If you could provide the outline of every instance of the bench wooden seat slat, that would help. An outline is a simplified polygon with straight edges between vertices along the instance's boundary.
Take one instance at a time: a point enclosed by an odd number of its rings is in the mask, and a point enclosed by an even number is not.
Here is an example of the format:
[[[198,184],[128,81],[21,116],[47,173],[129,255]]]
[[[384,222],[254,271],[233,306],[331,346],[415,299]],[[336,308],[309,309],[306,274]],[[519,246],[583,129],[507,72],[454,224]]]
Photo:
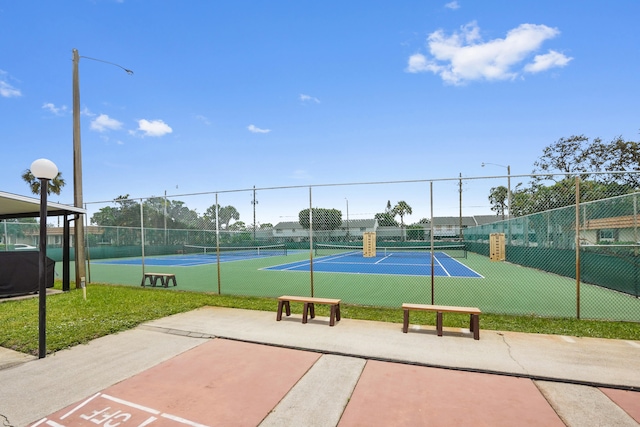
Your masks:
[[[318,298],[314,297],[290,296],[285,295],[278,298],[278,307],[276,320],[279,321],[282,319],[282,312],[284,307],[287,316],[291,315],[290,306],[290,302],[298,302],[303,303],[303,312],[302,323],[307,324],[308,317],[315,318],[315,308],[314,304],[321,304],[330,305],[330,320],[329,325],[334,327],[336,319],[338,321],[341,319],[340,314],[340,299]]]
[[[436,312],[436,328],[438,337],[443,335],[443,312],[470,314],[470,330],[474,335],[474,340],[479,340],[479,317],[481,313],[481,309],[474,307],[447,306],[422,304],[402,303],[402,307],[404,311],[403,333],[407,333],[409,324],[409,313],[411,310],[426,311],[432,311]]]
[[[405,303],[402,305],[403,309],[407,308],[411,310],[436,311],[448,312],[461,313],[467,313],[469,314],[474,313],[481,314],[481,310],[479,308],[471,307],[447,306],[438,305],[434,305],[416,304]]]

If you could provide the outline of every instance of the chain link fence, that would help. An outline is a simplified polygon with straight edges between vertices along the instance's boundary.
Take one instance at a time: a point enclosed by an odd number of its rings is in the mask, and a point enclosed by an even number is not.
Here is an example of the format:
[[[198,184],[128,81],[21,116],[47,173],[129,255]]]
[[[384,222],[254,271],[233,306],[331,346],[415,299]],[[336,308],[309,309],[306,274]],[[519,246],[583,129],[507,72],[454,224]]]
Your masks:
[[[171,289],[253,296],[275,297],[285,294],[340,298],[346,303],[374,306],[398,307],[404,302],[473,306],[490,313],[640,322],[639,248],[637,200],[635,189],[621,184],[566,176],[508,176],[475,178],[456,177],[450,179],[246,189],[196,194],[174,195],[87,203],[86,244],[88,282],[140,286],[144,272],[175,273],[179,286]],[[37,243],[37,224],[4,223],[10,230],[4,241]],[[49,240],[48,256],[61,260],[55,240]],[[50,225],[49,238],[55,237],[57,228]],[[493,256],[497,245],[502,256]]]

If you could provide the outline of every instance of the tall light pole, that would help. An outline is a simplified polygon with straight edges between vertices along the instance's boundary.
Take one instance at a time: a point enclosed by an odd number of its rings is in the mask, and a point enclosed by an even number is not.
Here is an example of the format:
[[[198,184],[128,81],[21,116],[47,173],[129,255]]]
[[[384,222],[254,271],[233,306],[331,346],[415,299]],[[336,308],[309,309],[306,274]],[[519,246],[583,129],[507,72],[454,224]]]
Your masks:
[[[46,286],[47,266],[46,262],[47,256],[47,229],[46,231],[48,182],[56,177],[58,173],[58,168],[54,163],[46,159],[37,159],[31,165],[30,170],[34,177],[40,180],[40,193],[41,197],[40,206],[40,215],[39,260],[39,357],[40,359],[46,357]]]
[[[483,162],[481,166],[483,167],[486,165],[491,165],[505,168],[507,169],[508,193],[508,219],[512,218],[511,217],[511,194],[510,173],[510,165],[505,166],[503,165],[492,163]]]
[[[74,178],[74,206],[83,208],[82,162],[81,145],[80,113],[79,72],[78,68],[80,57],[77,49],[73,49],[73,73],[72,77],[73,105],[73,156]],[[78,288],[82,277],[86,277],[85,237],[83,220],[76,218],[74,226],[74,252],[75,256],[76,288]],[[117,64],[93,58],[82,56],[84,58],[113,65],[122,69],[130,75],[134,72]]]

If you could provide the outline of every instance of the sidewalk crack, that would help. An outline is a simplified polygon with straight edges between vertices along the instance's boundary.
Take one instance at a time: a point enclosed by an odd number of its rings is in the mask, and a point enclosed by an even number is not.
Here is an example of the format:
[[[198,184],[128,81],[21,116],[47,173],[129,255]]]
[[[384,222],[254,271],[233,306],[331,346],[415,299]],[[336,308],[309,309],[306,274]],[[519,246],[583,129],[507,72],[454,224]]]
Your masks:
[[[512,353],[512,349],[510,345],[507,341],[505,335],[501,332],[496,333],[503,338],[502,339],[507,348],[508,354],[511,359],[512,360],[522,369],[525,374],[529,375],[529,373],[527,369],[514,357]]]

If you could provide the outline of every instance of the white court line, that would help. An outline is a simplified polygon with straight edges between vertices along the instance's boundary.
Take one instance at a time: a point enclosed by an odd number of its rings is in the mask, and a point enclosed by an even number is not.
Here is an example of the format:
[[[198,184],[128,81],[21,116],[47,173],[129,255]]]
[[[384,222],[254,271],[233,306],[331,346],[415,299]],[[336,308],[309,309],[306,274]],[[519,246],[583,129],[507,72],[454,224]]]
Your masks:
[[[147,412],[151,413],[155,415],[159,415],[160,411],[141,405],[131,402],[105,394],[103,394],[100,396],[108,400],[138,409]]]
[[[560,338],[569,343],[574,343],[576,342],[573,338],[566,336],[560,336]]]
[[[447,277],[451,277],[451,275],[448,271],[440,262],[437,257],[434,256],[433,258],[436,263],[434,266],[435,267],[439,266],[444,272]]]
[[[392,255],[388,255],[384,257],[374,263],[374,265],[380,263],[385,260],[389,258]]]
[[[79,409],[91,402],[98,397],[101,398],[148,413],[186,425],[194,427],[208,427],[208,426],[174,415],[170,414],[142,405],[119,398],[102,393],[96,393],[75,407],[60,418],[63,419],[71,415]],[[49,419],[45,418],[34,425],[34,427],[43,423],[53,427],[63,427],[65,426]],[[138,426],[142,427],[152,423],[159,419],[153,416],[152,416]]]
[[[100,396],[101,393],[96,393],[96,394],[89,398],[72,409],[72,410],[60,417],[60,419],[63,419],[70,415],[77,410],[84,406],[91,401],[96,398]]]

